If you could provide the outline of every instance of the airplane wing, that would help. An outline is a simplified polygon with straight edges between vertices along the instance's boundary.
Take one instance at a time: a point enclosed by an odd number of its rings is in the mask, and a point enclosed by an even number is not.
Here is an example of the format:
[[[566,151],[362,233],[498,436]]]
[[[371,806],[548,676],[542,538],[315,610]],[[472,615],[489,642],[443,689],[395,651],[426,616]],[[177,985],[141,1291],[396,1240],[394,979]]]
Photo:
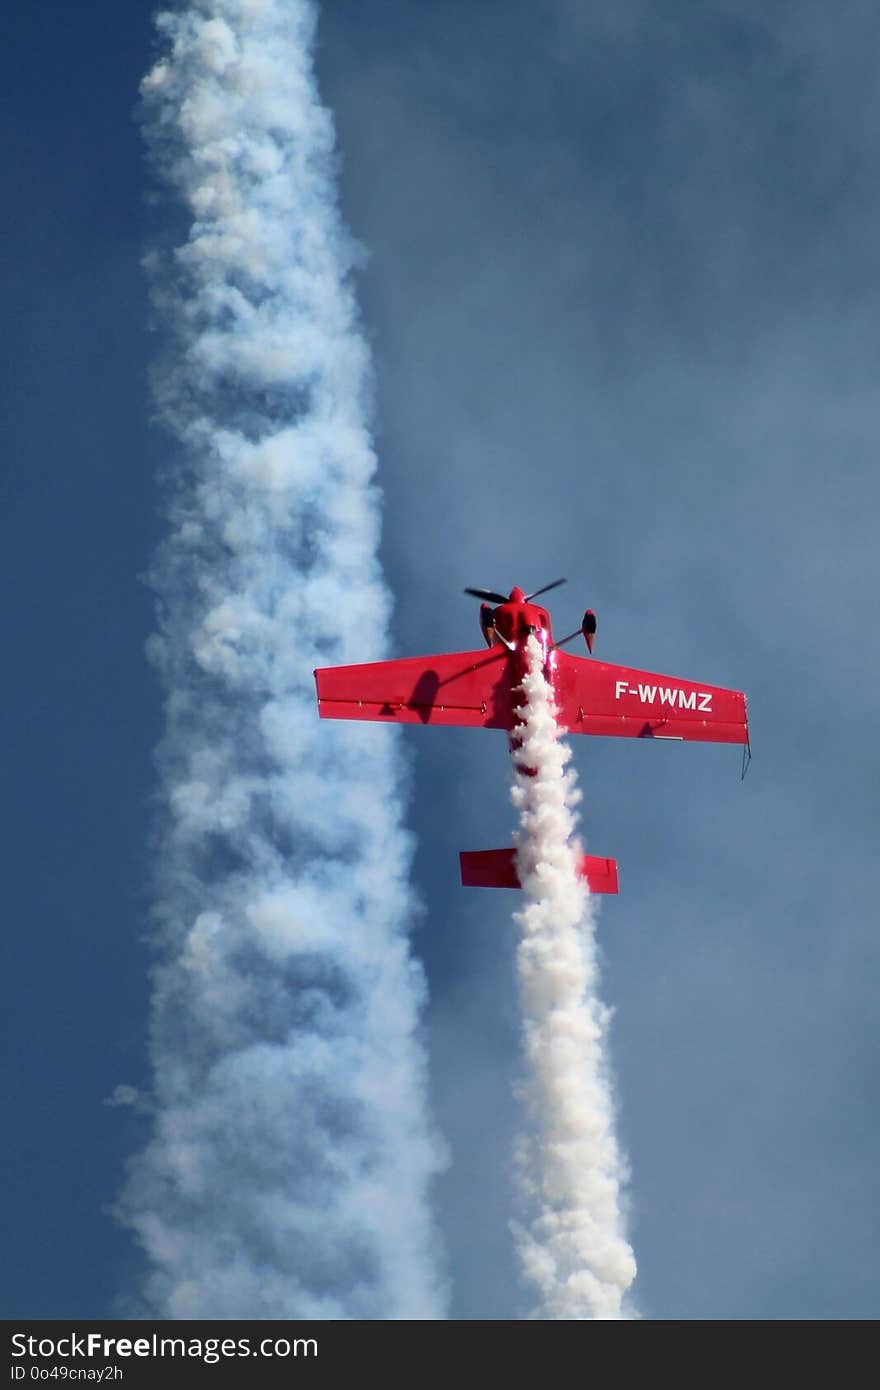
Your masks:
[[[517,866],[515,849],[502,849],[466,852],[460,852],[460,866],[462,886],[513,888],[521,888]],[[619,889],[618,866],[616,860],[583,854],[576,868],[579,876],[585,879],[592,893],[617,894]]]
[[[320,717],[510,729],[512,722],[508,653],[502,643],[490,649],[318,669],[315,674]]]
[[[557,649],[555,656],[554,688],[560,723],[572,733],[633,737],[647,737],[743,744],[748,745],[747,703],[743,693],[672,677],[581,658]]]

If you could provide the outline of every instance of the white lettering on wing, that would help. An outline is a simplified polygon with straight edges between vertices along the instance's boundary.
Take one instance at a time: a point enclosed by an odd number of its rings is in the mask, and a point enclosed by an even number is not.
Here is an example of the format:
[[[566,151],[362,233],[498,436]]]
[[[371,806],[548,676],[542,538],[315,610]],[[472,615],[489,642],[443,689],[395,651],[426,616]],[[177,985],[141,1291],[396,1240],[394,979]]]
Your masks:
[[[705,692],[694,690],[686,690],[680,687],[662,687],[640,683],[632,687],[626,679],[616,679],[615,684],[615,699],[619,700],[625,696],[633,696],[642,704],[667,706],[680,709],[712,713],[712,692]]]

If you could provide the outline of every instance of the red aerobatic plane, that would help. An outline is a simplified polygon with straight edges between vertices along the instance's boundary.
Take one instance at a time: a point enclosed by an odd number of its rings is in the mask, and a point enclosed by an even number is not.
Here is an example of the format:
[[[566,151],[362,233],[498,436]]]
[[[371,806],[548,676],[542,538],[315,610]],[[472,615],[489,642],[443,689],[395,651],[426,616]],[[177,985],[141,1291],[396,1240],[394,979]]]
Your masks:
[[[527,670],[527,639],[533,633],[542,647],[544,675],[552,687],[560,729],[570,733],[743,744],[744,768],[749,746],[746,701],[743,693],[571,655],[560,648],[581,634],[592,654],[597,620],[588,608],[580,629],[555,643],[548,613],[532,600],[565,582],[562,578],[528,596],[516,586],[507,597],[496,592],[469,588],[465,592],[481,599],[480,626],[488,649],[315,670],[320,717],[504,729],[511,738],[512,751],[516,753],[517,706],[522,703],[521,685]],[[460,854],[462,883],[468,886],[519,887],[514,850],[506,849]],[[580,871],[593,892],[616,893],[618,885],[616,861],[583,855]]]

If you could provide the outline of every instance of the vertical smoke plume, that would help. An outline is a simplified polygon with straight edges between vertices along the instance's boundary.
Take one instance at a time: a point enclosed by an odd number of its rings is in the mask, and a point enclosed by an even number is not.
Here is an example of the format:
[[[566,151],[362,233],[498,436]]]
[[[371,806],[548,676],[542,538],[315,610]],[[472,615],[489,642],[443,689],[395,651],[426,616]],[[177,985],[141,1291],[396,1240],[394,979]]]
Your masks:
[[[416,1026],[425,988],[406,941],[410,847],[402,829],[398,755],[391,730],[317,721],[312,668],[382,656],[390,602],[378,566],[379,504],[365,419],[368,360],[348,279],[354,253],[340,222],[333,189],[333,120],[317,99],[312,63],[315,14],[310,0],[195,0],[157,19],[164,54],[144,81],[145,126],[155,163],[187,213],[179,247],[153,267],[161,308],[177,346],[158,383],[159,406],[185,460],[168,485],[171,526],[153,576],[160,598],[160,628],[152,651],[166,686],[166,731],[159,751],[162,803],[156,898],[159,961],[153,977],[153,1138],[132,1165],[119,1213],[141,1241],[151,1266],[145,1297],[150,1311],[169,1318],[431,1318],[443,1316],[427,1193],[440,1159],[426,1116],[424,1058]]]
[[[594,926],[587,887],[576,871],[579,848],[574,840],[576,792],[567,749],[559,739],[551,688],[542,671],[542,649],[533,635],[529,640],[529,671],[523,683],[525,702],[519,713],[524,722],[516,761],[535,775],[516,770],[512,797],[521,814],[516,861],[527,905],[515,916],[521,930],[517,961],[524,1025],[525,1076],[523,1091],[530,1128],[516,1155],[527,1222],[515,1230],[524,1276],[541,1297],[534,1316],[554,1319],[619,1318],[629,1316],[623,1300],[637,1272],[632,1251],[624,1236],[620,1200],[625,1171],[614,1133],[614,1117],[605,1050],[608,1013],[599,1000]]]

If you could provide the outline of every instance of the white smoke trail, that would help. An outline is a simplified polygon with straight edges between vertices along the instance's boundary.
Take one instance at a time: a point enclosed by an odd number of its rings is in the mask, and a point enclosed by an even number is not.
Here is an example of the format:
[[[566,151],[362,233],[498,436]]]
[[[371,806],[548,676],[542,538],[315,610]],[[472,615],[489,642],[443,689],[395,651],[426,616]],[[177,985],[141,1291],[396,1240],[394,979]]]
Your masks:
[[[522,739],[515,763],[535,771],[533,777],[517,769],[512,796],[521,813],[516,862],[527,905],[515,916],[521,930],[517,961],[523,1015],[526,1070],[523,1092],[531,1128],[517,1150],[518,1169],[527,1219],[514,1230],[524,1275],[541,1296],[534,1316],[554,1319],[617,1318],[630,1316],[624,1298],[636,1274],[635,1259],[624,1235],[620,1193],[627,1173],[616,1140],[605,1044],[609,1013],[599,1000],[594,924],[587,886],[578,875],[574,807],[580,798],[557,727],[551,688],[542,671],[542,650],[535,637],[528,639],[529,671],[523,683]]]
[[[187,209],[188,232],[165,266],[155,266],[165,320],[175,331],[176,359],[159,379],[159,407],[182,444],[180,476],[171,480],[171,532],[156,565],[161,627],[153,651],[167,690],[166,731],[159,754],[163,804],[156,911],[160,940],[153,999],[153,1138],[132,1166],[119,1214],[137,1234],[152,1265],[146,1292],[149,1311],[171,1318],[432,1318],[444,1315],[427,1190],[441,1159],[426,1117],[425,1061],[417,1030],[425,986],[408,950],[410,844],[402,828],[398,752],[390,730],[317,720],[312,668],[382,656],[390,602],[378,566],[379,505],[365,415],[369,363],[348,278],[354,255],[335,206],[333,121],[317,97],[312,65],[315,13],[311,0],[193,0],[184,10],[158,16],[164,54],[143,82],[146,132],[161,174]]]

